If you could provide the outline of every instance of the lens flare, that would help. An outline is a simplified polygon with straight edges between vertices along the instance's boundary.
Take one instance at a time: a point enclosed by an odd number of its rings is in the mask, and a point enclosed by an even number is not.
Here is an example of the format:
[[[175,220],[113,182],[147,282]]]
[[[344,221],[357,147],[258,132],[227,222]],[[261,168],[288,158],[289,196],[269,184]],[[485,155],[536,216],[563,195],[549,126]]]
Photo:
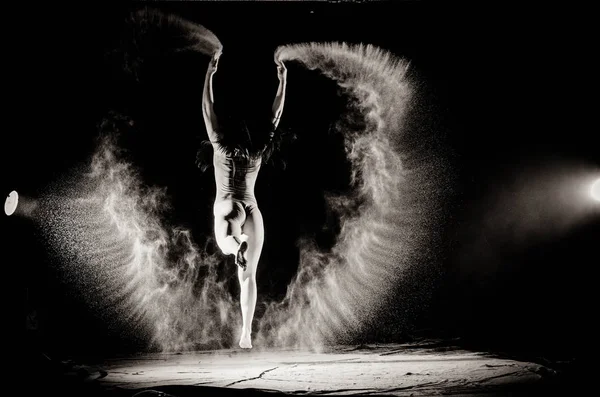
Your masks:
[[[599,177],[592,185],[590,191],[590,193],[593,199],[597,201],[600,201],[600,179]]]

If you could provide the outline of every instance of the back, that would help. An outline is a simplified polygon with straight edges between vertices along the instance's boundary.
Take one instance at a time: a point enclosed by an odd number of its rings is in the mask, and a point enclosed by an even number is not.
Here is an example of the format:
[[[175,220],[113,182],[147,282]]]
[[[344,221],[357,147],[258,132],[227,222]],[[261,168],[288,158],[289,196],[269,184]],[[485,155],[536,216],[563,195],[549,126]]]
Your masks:
[[[215,177],[217,192],[217,199],[227,199],[231,198],[246,202],[256,202],[254,191],[256,181],[261,165],[261,157],[255,159],[229,155],[215,144],[214,149],[213,163],[215,171]]]

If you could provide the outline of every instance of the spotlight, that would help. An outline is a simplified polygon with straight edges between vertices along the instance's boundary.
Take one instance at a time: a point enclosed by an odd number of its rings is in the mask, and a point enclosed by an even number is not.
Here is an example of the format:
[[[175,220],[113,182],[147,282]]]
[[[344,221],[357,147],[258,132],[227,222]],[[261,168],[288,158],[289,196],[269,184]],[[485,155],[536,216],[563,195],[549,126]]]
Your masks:
[[[593,199],[597,200],[595,201],[600,201],[600,178],[596,180],[591,186],[590,192]]]
[[[12,191],[8,196],[6,199],[4,207],[5,212],[8,216],[12,215],[15,211],[18,205],[18,194],[16,191]]]

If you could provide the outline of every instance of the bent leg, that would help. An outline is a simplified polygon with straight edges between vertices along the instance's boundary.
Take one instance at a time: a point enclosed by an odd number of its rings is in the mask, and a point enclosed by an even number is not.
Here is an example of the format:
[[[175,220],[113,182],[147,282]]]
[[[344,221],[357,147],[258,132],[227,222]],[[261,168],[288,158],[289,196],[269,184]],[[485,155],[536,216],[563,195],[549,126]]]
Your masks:
[[[256,273],[264,241],[264,227],[262,215],[260,211],[257,207],[252,207],[247,214],[246,221],[243,225],[242,230],[244,234],[248,236],[246,256],[247,266],[245,270],[238,268],[238,278],[240,285],[240,301],[243,323],[241,336],[239,345],[243,348],[252,348],[251,340],[252,324],[257,298]]]
[[[218,246],[225,255],[235,255],[238,251],[240,244],[244,238],[242,235],[242,226],[246,219],[246,213],[241,203],[230,200],[222,200],[215,203],[213,208],[214,214],[214,231]]]

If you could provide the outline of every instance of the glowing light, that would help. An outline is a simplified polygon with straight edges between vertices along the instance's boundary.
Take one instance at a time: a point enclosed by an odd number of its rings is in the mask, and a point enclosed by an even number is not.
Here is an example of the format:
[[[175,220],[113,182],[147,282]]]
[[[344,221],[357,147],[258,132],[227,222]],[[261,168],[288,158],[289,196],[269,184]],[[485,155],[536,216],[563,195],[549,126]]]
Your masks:
[[[592,198],[598,201],[600,201],[600,179],[599,177],[592,185],[590,191]]]
[[[14,213],[18,205],[18,194],[16,191],[12,191],[8,196],[5,202],[4,208],[6,215],[10,216]]]

